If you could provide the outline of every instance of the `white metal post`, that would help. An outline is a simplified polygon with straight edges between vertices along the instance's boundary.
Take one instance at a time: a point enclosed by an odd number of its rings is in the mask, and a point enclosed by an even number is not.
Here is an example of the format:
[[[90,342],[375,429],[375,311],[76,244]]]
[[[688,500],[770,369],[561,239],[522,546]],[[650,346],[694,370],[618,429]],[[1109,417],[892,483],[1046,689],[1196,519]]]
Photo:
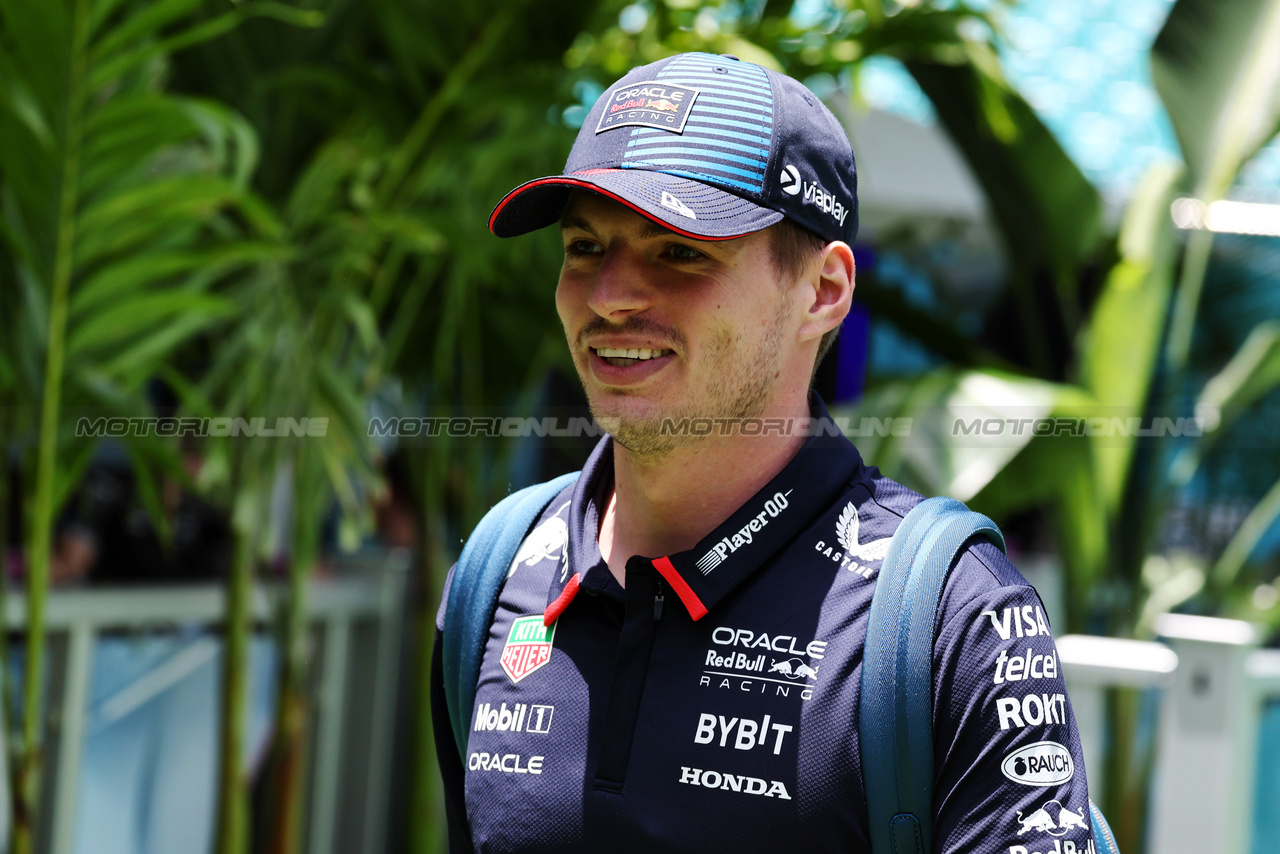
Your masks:
[[[346,702],[345,689],[351,636],[349,618],[335,616],[325,621],[322,654],[322,671],[317,712],[317,731],[313,769],[314,773],[307,849],[314,854],[331,854],[338,826],[339,791],[342,757],[342,739]]]
[[[1097,803],[1103,800],[1102,752],[1106,726],[1105,692],[1110,686],[1140,689],[1165,686],[1178,665],[1178,656],[1165,645],[1154,642],[1081,635],[1067,635],[1058,639],[1057,645],[1083,751],[1091,798]]]
[[[373,728],[370,739],[362,850],[366,854],[380,854],[385,848],[388,790],[390,786],[392,738],[395,721],[395,706],[405,589],[409,557],[407,553],[393,552],[380,578],[379,603],[380,616],[377,623],[376,674],[370,721]]]
[[[50,814],[56,819],[49,823],[51,833],[50,850],[55,854],[70,854],[74,841],[75,822],[71,819],[75,814],[81,758],[83,751],[94,634],[93,626],[85,622],[72,626],[68,639],[60,709],[52,710],[59,723],[57,756],[53,784],[54,796]]]
[[[1257,641],[1253,626],[1241,621],[1168,614],[1157,623],[1157,630],[1177,653],[1179,664],[1162,702],[1154,790],[1151,850],[1165,854],[1247,854],[1250,844],[1258,710],[1257,695],[1245,667]]]

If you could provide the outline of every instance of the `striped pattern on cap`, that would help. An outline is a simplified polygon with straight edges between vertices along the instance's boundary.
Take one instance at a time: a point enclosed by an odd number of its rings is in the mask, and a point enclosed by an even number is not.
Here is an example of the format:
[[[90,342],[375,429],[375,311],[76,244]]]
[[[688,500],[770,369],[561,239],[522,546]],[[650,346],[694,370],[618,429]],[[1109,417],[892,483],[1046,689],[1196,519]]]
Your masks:
[[[693,87],[700,92],[681,135],[646,127],[633,127],[620,167],[654,170],[702,182],[709,182],[756,194],[762,194],[773,133],[773,91],[768,77],[760,66],[726,60],[709,54],[687,54],[678,57],[664,67],[656,79]]]

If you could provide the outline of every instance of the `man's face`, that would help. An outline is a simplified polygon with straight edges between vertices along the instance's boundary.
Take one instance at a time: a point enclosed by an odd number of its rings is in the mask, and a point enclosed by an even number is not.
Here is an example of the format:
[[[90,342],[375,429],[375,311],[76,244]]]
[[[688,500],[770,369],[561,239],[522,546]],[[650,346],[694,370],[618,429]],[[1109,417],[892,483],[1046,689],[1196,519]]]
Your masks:
[[[557,310],[594,415],[619,443],[643,459],[658,459],[690,439],[663,432],[663,419],[755,417],[777,402],[780,378],[809,373],[797,344],[796,289],[779,285],[766,232],[728,241],[700,241],[678,235],[602,196],[579,191],[573,195],[561,219],[565,258],[556,295]]]

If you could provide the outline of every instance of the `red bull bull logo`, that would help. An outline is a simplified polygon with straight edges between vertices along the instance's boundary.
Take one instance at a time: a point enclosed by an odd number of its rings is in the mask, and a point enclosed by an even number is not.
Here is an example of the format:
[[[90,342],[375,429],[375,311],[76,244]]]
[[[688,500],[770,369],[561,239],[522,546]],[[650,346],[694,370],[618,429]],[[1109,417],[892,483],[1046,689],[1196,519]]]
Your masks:
[[[1074,812],[1055,799],[1047,802],[1024,818],[1022,810],[1017,812],[1017,819],[1020,826],[1017,834],[1021,836],[1029,831],[1043,832],[1055,837],[1060,837],[1070,830],[1076,828],[1088,831],[1089,826],[1084,817],[1086,811]]]
[[[657,99],[655,100],[649,100],[645,106],[650,109],[671,112],[677,112],[679,109],[679,105],[667,99]]]

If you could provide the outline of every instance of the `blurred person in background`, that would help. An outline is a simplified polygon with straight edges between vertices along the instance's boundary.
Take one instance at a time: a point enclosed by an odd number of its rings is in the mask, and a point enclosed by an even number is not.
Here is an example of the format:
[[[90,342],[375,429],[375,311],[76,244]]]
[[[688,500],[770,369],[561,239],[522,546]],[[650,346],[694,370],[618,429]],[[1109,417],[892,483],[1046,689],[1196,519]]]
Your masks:
[[[157,520],[142,499],[137,473],[121,443],[107,438],[98,445],[82,483],[59,520],[51,563],[51,576],[54,584],[186,581],[212,580],[224,577],[230,565],[233,537],[228,514],[205,500],[173,476],[164,476],[157,493],[164,520]],[[182,436],[179,451],[184,474],[188,483],[196,481],[204,461],[197,436]],[[171,389],[159,382],[153,382],[148,390],[157,418],[176,418],[178,400]]]
[[[127,458],[108,447],[99,453],[87,472],[83,483],[60,522],[51,567],[53,583],[63,585],[83,581],[97,583],[217,580],[225,575],[231,558],[232,534],[227,515],[170,477],[163,483],[160,497],[170,537],[166,542],[138,494],[136,476]],[[183,450],[183,465],[188,476],[195,477],[203,460],[194,447]]]

